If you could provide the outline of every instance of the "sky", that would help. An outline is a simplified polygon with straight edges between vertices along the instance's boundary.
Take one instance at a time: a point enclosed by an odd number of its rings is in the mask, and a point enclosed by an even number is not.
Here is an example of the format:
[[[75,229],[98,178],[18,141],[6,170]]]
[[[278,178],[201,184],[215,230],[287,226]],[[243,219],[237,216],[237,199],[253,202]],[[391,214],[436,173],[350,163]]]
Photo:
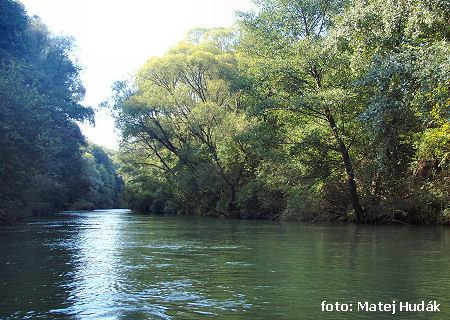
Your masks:
[[[111,96],[111,86],[115,81],[125,79],[131,75],[151,57],[161,55],[181,41],[189,30],[195,27],[225,27],[233,25],[236,19],[235,14],[236,10],[249,11],[252,7],[251,0],[83,0],[21,0],[29,15],[38,15],[54,34],[74,36],[76,46],[74,54],[78,62],[83,68],[81,78],[86,88],[85,104],[94,107]],[[110,149],[118,149],[119,134],[114,130],[114,122],[107,110],[97,110],[95,127],[85,124],[80,125],[87,139]]]

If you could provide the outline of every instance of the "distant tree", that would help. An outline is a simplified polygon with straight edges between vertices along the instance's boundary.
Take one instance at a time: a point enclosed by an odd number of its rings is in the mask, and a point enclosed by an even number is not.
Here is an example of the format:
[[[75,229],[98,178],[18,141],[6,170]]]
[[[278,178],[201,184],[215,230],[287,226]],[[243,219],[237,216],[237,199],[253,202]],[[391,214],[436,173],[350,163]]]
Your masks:
[[[82,209],[84,210],[110,208],[118,208],[122,206],[122,196],[123,182],[117,171],[117,167],[113,162],[105,150],[98,145],[89,144],[83,148],[82,165],[79,175],[83,186],[76,199],[70,205],[70,209]]]

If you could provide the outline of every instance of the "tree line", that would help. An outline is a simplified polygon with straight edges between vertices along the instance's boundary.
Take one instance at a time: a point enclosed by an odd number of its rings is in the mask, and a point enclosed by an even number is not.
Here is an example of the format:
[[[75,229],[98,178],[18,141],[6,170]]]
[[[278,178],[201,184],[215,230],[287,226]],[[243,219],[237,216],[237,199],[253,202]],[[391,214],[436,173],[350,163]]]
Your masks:
[[[92,209],[118,206],[123,182],[117,174],[116,168],[106,151],[97,146],[87,144],[76,121],[93,121],[94,117],[93,109],[82,104],[85,91],[79,77],[80,68],[71,57],[72,38],[52,35],[38,17],[28,17],[21,2],[10,0],[0,0],[0,223],[10,223],[18,220],[29,214],[40,214],[69,209]]]
[[[120,153],[120,169],[125,181],[126,198],[132,208],[147,212],[216,215],[230,217],[314,221],[338,220],[364,222],[438,223],[449,224],[450,220],[450,101],[449,96],[450,64],[449,35],[450,9],[446,0],[257,0],[254,12],[238,12],[238,26],[231,29],[195,29],[179,44],[160,57],[152,57],[131,79],[115,82],[113,96],[107,106],[114,111],[117,125],[123,136]]]

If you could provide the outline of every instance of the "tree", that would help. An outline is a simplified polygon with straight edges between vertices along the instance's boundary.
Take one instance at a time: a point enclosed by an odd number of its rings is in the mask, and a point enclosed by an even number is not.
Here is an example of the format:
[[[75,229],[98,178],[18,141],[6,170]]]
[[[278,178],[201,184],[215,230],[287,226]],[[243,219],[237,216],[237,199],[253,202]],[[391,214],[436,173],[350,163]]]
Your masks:
[[[149,188],[155,190],[154,185],[158,178],[136,179],[136,168],[140,168],[141,175],[163,176],[165,182],[171,185],[163,190],[174,192],[188,203],[194,204],[194,211],[206,212],[237,217],[244,213],[240,204],[242,200],[238,193],[252,173],[252,168],[247,166],[243,145],[239,141],[240,135],[253,125],[241,110],[241,101],[236,59],[232,46],[234,35],[223,30],[193,30],[186,40],[160,58],[153,58],[140,69],[132,86],[125,86],[120,83],[116,85],[115,107],[118,112],[117,120],[126,141],[123,147],[128,155],[130,151],[136,156],[129,160],[132,164],[128,170],[140,184],[145,182]]]
[[[122,206],[122,199],[123,179],[117,174],[118,169],[116,164],[111,160],[111,156],[101,147],[93,144],[89,144],[83,148],[82,165],[79,175],[82,182],[82,187],[75,200],[71,202],[70,209],[87,210],[113,208],[117,208]]]
[[[256,81],[261,88],[259,94],[265,102],[264,112],[276,110],[285,110],[305,117],[315,123],[320,123],[326,127],[334,140],[336,150],[340,153],[347,178],[348,192],[357,222],[363,221],[363,210],[360,204],[350,147],[354,139],[353,132],[359,126],[357,118],[361,108],[355,100],[351,85],[352,75],[349,71],[348,55],[342,54],[329,38],[333,17],[343,6],[343,1],[287,1],[269,0],[258,2],[259,10],[257,14],[241,14],[241,25],[244,30],[242,50],[247,58],[248,70],[256,76]]]
[[[251,218],[320,220],[353,219],[357,222],[397,221],[415,223],[430,221],[448,223],[450,200],[448,180],[450,165],[449,107],[448,10],[443,0],[335,1],[315,0],[257,0],[257,12],[240,14],[239,29],[195,29],[177,46],[161,57],[150,59],[130,81],[116,82],[111,107],[115,111],[117,124],[123,135],[121,147],[121,171],[125,178],[127,196],[132,207],[151,212],[197,213]]]
[[[0,177],[3,183],[0,189],[0,221],[13,221],[28,213],[40,213],[66,208],[76,199],[80,180],[78,176],[82,164],[80,147],[85,143],[79,128],[74,121],[92,120],[93,112],[91,108],[81,105],[84,89],[79,78],[80,69],[70,58],[72,43],[70,38],[53,36],[36,16],[31,18],[27,16],[23,7],[19,2],[11,0],[1,0],[0,6],[0,142],[2,146],[0,154]]]

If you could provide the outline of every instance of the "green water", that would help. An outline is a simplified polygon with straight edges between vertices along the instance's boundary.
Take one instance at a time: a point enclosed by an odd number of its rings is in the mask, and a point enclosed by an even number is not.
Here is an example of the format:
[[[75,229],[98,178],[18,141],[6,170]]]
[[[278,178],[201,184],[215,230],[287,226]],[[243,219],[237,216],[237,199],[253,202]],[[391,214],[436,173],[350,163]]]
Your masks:
[[[83,213],[61,213],[49,219],[32,221],[19,226],[0,228],[0,319],[233,319],[450,319],[450,229],[400,226],[387,227],[343,225],[324,226],[206,218],[137,216],[123,210],[107,210]],[[353,303],[355,310],[358,301],[381,302],[404,301],[415,302],[435,300],[441,304],[439,313],[405,312],[395,314],[357,311],[342,313],[321,311],[322,300],[333,302]]]

